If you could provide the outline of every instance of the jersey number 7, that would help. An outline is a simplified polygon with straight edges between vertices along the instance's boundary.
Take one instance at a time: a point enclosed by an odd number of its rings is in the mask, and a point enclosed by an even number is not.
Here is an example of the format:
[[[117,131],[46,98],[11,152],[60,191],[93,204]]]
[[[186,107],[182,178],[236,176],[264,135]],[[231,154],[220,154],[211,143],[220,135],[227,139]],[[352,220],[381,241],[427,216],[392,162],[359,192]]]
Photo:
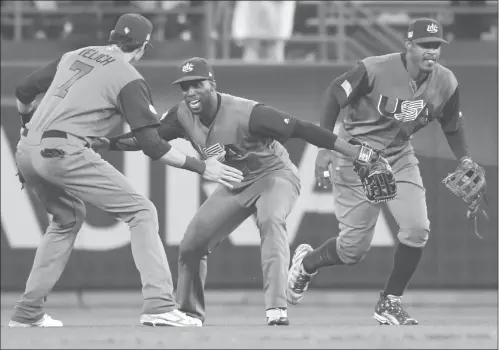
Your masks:
[[[76,81],[89,73],[93,68],[93,66],[89,65],[78,60],[77,60],[71,65],[70,70],[77,71],[67,82],[60,86],[55,95],[61,98],[64,98],[68,92],[68,90]]]

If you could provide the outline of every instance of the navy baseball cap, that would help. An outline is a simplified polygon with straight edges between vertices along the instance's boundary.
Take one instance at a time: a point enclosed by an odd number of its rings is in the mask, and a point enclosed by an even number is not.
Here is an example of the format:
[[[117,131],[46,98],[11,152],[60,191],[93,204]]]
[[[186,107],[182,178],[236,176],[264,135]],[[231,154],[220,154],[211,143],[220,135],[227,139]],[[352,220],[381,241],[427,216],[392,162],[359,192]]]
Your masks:
[[[437,21],[429,18],[421,18],[412,22],[409,26],[406,39],[410,40],[417,44],[418,43],[437,42],[448,43],[443,37],[443,28],[441,24]]]
[[[146,18],[139,14],[133,13],[128,13],[122,15],[118,20],[114,28],[114,32],[122,35],[128,37],[132,41],[139,42],[150,41],[151,35],[153,28],[152,23]]]
[[[198,80],[214,80],[214,74],[213,69],[209,63],[205,59],[198,57],[194,57],[184,61],[179,68],[179,77],[171,84],[176,84],[187,81]]]

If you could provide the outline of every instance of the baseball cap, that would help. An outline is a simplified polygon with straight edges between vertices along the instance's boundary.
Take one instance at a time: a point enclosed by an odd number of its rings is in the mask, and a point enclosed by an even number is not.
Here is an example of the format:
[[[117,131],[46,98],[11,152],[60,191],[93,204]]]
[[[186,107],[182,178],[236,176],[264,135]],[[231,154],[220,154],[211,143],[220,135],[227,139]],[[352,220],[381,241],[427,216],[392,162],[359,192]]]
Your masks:
[[[421,18],[412,22],[409,26],[407,34],[407,39],[412,41],[416,43],[437,42],[448,43],[447,41],[443,39],[443,28],[439,22],[435,20],[428,18]]]
[[[194,57],[184,61],[179,68],[179,77],[171,84],[177,84],[185,81],[200,80],[214,80],[214,74],[213,69],[209,63],[205,59],[198,57]]]
[[[149,42],[151,35],[153,27],[152,23],[146,18],[139,14],[133,13],[128,13],[122,15],[118,20],[114,28],[114,32],[120,34],[129,38],[130,40],[138,42],[142,42],[146,41]]]

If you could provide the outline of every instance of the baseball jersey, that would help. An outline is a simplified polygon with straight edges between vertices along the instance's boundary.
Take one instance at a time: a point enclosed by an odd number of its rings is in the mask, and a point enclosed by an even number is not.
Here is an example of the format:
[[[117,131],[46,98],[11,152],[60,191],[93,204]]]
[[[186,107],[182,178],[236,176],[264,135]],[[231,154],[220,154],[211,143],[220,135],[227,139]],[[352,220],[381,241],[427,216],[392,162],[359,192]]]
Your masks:
[[[377,148],[385,150],[387,154],[394,154],[407,147],[412,147],[409,142],[413,134],[433,120],[438,120],[445,132],[451,132],[457,130],[463,122],[459,104],[459,96],[457,80],[451,71],[439,64],[435,64],[434,69],[420,86],[416,86],[406,68],[405,53],[397,53],[380,56],[369,57],[359,62],[354,68],[337,78],[333,84],[333,90],[342,108],[349,106],[348,112],[340,128],[339,136],[347,140],[353,138],[367,142]]]
[[[61,58],[29,76],[16,91],[17,98],[24,103],[29,103],[34,100],[39,93],[46,92],[27,127],[28,129],[40,132],[48,130],[60,130],[83,138],[101,136],[106,136],[122,122],[124,117],[133,131],[146,126],[159,126],[159,117],[153,107],[150,88],[138,71],[131,65],[125,61],[121,50],[112,46],[92,46],[66,53]]]
[[[239,184],[234,184],[234,188],[241,188],[259,179],[270,171],[281,170],[290,170],[296,177],[298,173],[297,169],[290,159],[287,150],[281,143],[286,141],[291,135],[294,128],[295,118],[285,113],[254,101],[226,94],[218,93],[219,109],[211,125],[204,125],[198,116],[191,113],[184,100],[163,115],[158,132],[162,138],[168,141],[177,138],[184,138],[190,141],[194,148],[205,158],[213,156],[225,150],[225,163],[242,171],[245,179]]]

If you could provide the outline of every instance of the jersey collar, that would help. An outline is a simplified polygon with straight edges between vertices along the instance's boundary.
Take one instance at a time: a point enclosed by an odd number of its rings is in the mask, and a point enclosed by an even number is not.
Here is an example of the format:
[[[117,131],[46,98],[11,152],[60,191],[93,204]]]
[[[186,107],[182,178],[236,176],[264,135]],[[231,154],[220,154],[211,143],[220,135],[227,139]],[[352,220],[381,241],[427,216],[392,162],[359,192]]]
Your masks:
[[[206,120],[200,117],[199,118],[199,119],[203,125],[209,128],[213,122],[217,115],[220,109],[221,103],[221,96],[218,92],[217,95],[217,108],[215,113],[211,119],[210,120]]]

